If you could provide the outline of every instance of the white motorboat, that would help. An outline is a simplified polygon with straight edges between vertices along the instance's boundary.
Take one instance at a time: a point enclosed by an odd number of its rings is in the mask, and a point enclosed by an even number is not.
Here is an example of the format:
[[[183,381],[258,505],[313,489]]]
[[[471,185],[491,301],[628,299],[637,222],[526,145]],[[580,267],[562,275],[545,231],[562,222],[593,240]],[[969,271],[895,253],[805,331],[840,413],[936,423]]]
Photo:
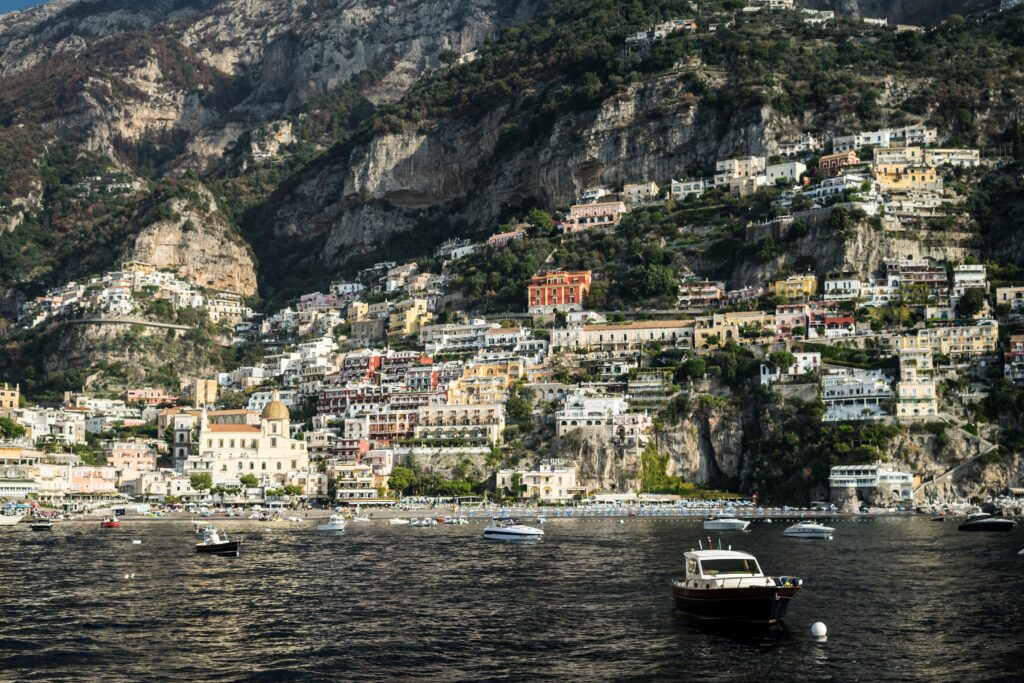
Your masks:
[[[346,527],[346,522],[343,516],[339,515],[331,515],[326,523],[318,524],[316,529],[319,531],[343,531]]]
[[[509,541],[540,540],[544,537],[544,531],[538,528],[525,525],[519,523],[513,519],[494,519],[492,523],[484,529],[483,534],[484,539]]]
[[[358,522],[362,523],[369,522],[371,521],[369,517],[364,515],[360,516],[357,516],[353,517],[351,521],[354,522]]]
[[[451,517],[446,519],[445,524],[450,525],[464,525],[469,523],[467,518],[464,515],[459,517]]]
[[[408,519],[395,517],[397,518],[392,518],[388,520],[388,525],[410,525],[410,521]]]
[[[13,514],[15,515],[0,514],[0,526],[10,526],[18,524],[24,516],[23,514]]]
[[[241,540],[237,540],[233,541],[229,540],[225,532],[211,525],[204,529],[203,541],[195,545],[197,553],[238,557],[240,553],[240,546]]]
[[[703,526],[704,530],[713,531],[746,531],[750,525],[750,521],[740,519],[733,517],[726,517],[725,516],[708,519],[703,522]]]
[[[801,522],[784,529],[783,535],[794,538],[819,539],[832,540],[835,529],[815,522]]]
[[[410,526],[415,527],[434,527],[438,525],[438,523],[435,519],[429,518],[418,519],[416,518],[412,518],[409,523]]]

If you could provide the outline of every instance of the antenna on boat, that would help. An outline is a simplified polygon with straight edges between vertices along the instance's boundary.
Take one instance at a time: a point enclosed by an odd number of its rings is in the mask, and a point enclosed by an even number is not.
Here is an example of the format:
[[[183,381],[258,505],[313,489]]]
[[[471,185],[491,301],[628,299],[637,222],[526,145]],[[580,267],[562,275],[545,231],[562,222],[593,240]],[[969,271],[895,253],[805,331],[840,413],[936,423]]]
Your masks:
[[[700,550],[703,550],[702,542],[699,538],[698,540],[698,545]]]

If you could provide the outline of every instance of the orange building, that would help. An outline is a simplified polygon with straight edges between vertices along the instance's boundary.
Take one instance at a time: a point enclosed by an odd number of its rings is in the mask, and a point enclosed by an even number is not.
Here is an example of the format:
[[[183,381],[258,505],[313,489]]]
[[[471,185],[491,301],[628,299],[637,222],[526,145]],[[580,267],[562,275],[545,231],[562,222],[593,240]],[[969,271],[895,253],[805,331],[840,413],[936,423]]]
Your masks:
[[[550,313],[556,311],[581,310],[591,284],[591,271],[557,271],[534,276],[528,286],[528,304],[530,313]]]
[[[844,167],[857,164],[861,162],[854,151],[848,151],[825,155],[819,158],[818,167],[819,172],[823,175],[833,175],[839,173]]]

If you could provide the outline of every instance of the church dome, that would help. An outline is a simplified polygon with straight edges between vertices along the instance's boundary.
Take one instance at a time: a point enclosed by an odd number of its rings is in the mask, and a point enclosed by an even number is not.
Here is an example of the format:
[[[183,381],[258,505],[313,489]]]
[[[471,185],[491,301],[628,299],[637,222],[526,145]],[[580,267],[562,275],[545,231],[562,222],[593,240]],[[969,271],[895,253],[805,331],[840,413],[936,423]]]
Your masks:
[[[279,400],[279,394],[275,391],[272,400],[266,404],[261,414],[262,420],[288,420],[290,416],[287,406]]]

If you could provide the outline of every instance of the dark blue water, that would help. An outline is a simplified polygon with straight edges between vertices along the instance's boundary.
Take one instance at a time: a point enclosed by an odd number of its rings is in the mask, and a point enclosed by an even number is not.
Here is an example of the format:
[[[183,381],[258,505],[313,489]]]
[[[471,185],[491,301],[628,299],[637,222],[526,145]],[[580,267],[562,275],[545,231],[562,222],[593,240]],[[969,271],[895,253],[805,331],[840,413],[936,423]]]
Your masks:
[[[803,575],[807,587],[794,599],[787,616],[788,632],[767,635],[708,632],[680,620],[672,612],[668,581],[681,570],[681,555],[702,533],[698,522],[674,520],[553,520],[541,545],[504,544],[481,541],[481,524],[427,529],[356,523],[340,535],[288,528],[260,534],[257,526],[227,525],[247,536],[241,559],[197,557],[187,523],[127,523],[119,530],[101,530],[90,524],[67,524],[46,535],[21,528],[0,530],[0,680],[304,680],[441,680],[948,681],[1019,680],[1024,654],[1024,557],[1024,533],[970,534],[957,532],[955,526],[917,518],[838,522],[833,542],[785,539],[780,524],[760,526],[746,534],[724,535],[738,548],[756,553],[767,573]],[[810,624],[819,619],[829,626],[829,641],[818,644],[809,634]]]

